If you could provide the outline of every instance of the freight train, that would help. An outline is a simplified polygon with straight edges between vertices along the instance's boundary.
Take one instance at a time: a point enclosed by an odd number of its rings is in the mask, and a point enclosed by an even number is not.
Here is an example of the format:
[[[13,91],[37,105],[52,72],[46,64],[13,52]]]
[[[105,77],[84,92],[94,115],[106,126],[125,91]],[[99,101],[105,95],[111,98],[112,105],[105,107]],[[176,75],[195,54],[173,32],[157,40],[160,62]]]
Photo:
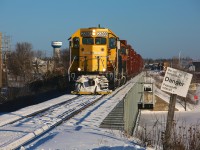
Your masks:
[[[69,39],[70,65],[68,69],[69,86],[72,94],[109,94],[118,87],[124,84],[134,76],[142,71],[143,65],[143,60],[141,55],[137,54],[135,50],[129,45],[128,45],[126,40],[120,40],[118,36],[108,28],[96,27],[92,27],[90,28],[82,28],[77,30]]]

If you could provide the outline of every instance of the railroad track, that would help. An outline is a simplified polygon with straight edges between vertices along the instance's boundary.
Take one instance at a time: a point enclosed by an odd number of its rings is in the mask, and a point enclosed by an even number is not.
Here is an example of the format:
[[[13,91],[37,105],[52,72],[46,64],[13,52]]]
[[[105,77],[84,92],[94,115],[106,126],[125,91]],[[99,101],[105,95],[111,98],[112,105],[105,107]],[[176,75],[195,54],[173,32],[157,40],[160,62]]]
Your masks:
[[[26,107],[24,110],[23,108],[17,111],[11,113],[5,114],[0,116],[0,127],[5,126],[5,125],[13,123],[20,120],[24,118],[33,116],[48,110],[48,109],[52,109],[60,105],[73,100],[73,99],[77,98],[77,95],[64,95],[57,98],[56,97],[56,102],[51,102],[55,100],[53,99],[49,101],[46,101],[45,104],[43,102],[42,107],[39,105]],[[29,111],[26,110],[29,109]]]
[[[22,115],[18,118],[12,119],[6,123],[4,123],[0,124],[0,149],[17,149],[33,141],[51,130],[63,122],[69,119],[75,115],[79,113],[88,107],[101,99],[104,99],[104,96],[100,95],[88,95],[82,96],[70,95],[68,96],[71,97],[64,101],[57,104],[58,105],[52,105],[49,109],[49,107],[43,109],[32,111],[30,114],[26,115]],[[114,91],[112,94],[106,96],[106,100],[104,100],[104,101],[108,100],[113,97],[120,92],[120,90],[124,88],[124,86],[122,86]],[[131,82],[124,85],[126,86],[130,84]],[[31,106],[30,109],[32,108]]]
[[[14,121],[13,120],[11,124],[7,124],[1,127],[0,128],[0,149],[16,149],[20,147],[28,142],[37,138],[45,133],[49,131],[66,120],[69,119],[97,101],[103,97],[104,96],[98,95],[89,95],[87,96],[80,96],[71,99],[66,102],[50,108],[19,119]]]

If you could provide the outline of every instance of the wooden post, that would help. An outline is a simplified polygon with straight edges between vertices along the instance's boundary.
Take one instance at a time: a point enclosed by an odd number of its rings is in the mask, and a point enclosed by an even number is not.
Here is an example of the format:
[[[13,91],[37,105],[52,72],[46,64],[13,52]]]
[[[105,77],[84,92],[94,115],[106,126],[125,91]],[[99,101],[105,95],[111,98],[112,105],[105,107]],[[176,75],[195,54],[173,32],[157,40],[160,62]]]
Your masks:
[[[169,106],[167,120],[166,125],[165,136],[163,146],[163,150],[170,150],[171,148],[171,140],[172,142],[171,136],[171,132],[173,127],[173,123],[175,108],[176,100],[177,96],[176,94],[172,94],[171,93]]]
[[[185,112],[186,110],[186,105],[187,107],[186,102],[186,98],[184,98],[185,106]]]

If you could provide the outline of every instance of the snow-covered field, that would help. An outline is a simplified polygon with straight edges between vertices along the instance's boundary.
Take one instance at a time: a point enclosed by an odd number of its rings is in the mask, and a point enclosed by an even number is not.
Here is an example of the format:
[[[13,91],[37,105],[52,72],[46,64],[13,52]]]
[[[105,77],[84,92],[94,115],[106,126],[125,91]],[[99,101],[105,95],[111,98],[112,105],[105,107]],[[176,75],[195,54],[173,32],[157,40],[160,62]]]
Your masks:
[[[194,105],[190,104],[192,105],[187,104],[187,110],[185,111],[184,107],[181,105],[180,104],[178,99],[175,106],[178,110],[179,111],[175,111],[175,116],[174,120],[178,121],[176,122],[180,124],[184,123],[187,127],[188,126],[199,124],[200,124],[200,103],[198,102]],[[156,121],[159,121],[161,124],[166,125],[167,115],[168,111],[155,111],[143,110],[142,112],[141,110],[140,125],[141,126],[147,126],[148,128],[152,128],[155,124]],[[170,95],[169,95],[157,88],[156,87],[155,94],[156,95],[161,98],[165,101],[169,103],[169,101]],[[199,86],[196,93],[200,93],[200,87]],[[200,94],[198,95],[200,98]]]

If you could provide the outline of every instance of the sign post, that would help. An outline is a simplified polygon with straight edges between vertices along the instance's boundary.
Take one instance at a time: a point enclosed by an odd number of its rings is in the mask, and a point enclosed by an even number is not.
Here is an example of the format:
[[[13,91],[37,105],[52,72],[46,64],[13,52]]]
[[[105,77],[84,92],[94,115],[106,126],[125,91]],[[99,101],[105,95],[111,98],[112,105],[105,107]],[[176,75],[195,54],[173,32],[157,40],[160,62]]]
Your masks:
[[[178,70],[173,68],[167,67],[167,71],[166,72],[161,86],[161,90],[171,93],[169,105],[167,120],[166,125],[165,135],[164,139],[163,150],[168,150],[172,148],[171,145],[171,130],[173,126],[173,122],[174,116],[175,107],[177,95],[184,97],[186,97],[189,87],[192,78],[192,74]]]
[[[171,133],[173,125],[174,114],[175,110],[175,106],[176,102],[177,94],[171,94],[170,99],[168,112],[166,126],[164,141],[164,145],[163,149],[165,150],[169,150],[173,148],[170,147],[172,141],[171,140]]]

